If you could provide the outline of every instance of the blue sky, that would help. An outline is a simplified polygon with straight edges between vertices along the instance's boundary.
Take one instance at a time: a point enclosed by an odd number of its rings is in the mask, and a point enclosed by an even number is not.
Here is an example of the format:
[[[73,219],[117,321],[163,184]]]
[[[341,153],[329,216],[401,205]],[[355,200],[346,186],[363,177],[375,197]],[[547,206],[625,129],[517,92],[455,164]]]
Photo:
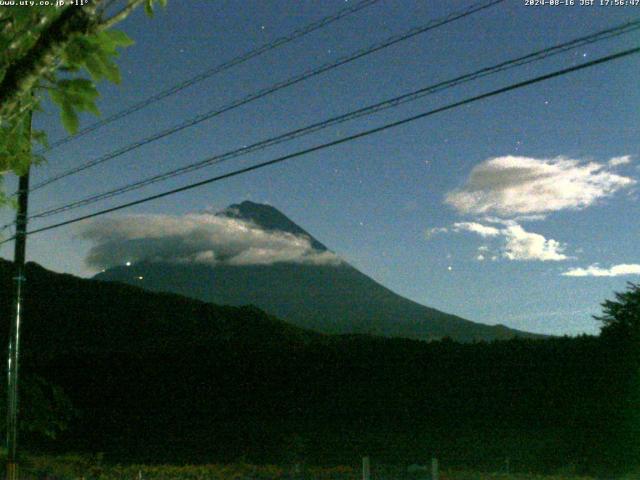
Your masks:
[[[189,214],[214,210],[248,199],[272,204],[349,262],[392,290],[419,302],[476,321],[553,334],[596,333],[599,304],[640,276],[638,183],[640,178],[638,56],[633,56],[495,97],[275,166],[133,208],[115,215],[163,215],[179,219]],[[244,106],[33,193],[30,208],[34,213],[133,181],[459,75],[636,18],[640,8],[595,6],[527,7],[521,0],[507,0],[503,4],[434,30]],[[221,105],[409,29],[471,5],[461,1],[383,1],[298,40],[227,71],[119,121],[50,152],[47,164],[34,170],[33,183]],[[122,86],[101,85],[100,109],[106,116],[207,69],[343,8],[345,1],[223,1],[190,0],[169,2],[169,8],[151,20],[139,11],[120,26],[137,42],[123,53],[119,62],[123,75]],[[640,34],[635,32],[477,81],[356,121],[59,216],[32,223],[34,228],[150,194],[328,141],[512,83],[637,45]],[[28,258],[54,270],[88,276],[96,271],[84,262],[93,243],[81,235],[87,225],[74,225],[29,237]],[[55,111],[49,107],[34,120],[54,140],[63,136]],[[2,245],[0,255],[10,258],[11,247]],[[0,219],[9,220],[12,214],[4,210]],[[83,125],[96,121],[87,115]]]

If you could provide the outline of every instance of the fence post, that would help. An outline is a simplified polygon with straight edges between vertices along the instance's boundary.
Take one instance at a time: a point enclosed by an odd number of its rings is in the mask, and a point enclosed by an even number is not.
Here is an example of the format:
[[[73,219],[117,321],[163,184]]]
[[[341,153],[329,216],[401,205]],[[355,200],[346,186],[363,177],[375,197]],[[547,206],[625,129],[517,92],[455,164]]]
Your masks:
[[[439,480],[438,460],[434,457],[431,461],[431,480]]]
[[[370,480],[370,459],[368,456],[362,458],[362,480]]]

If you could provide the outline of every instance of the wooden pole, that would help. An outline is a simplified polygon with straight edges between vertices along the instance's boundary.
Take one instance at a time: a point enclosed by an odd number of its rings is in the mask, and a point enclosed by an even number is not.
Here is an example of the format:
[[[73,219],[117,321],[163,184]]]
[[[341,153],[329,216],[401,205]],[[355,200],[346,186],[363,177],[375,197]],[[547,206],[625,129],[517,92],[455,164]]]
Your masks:
[[[23,302],[25,275],[26,237],[29,187],[29,166],[26,172],[19,177],[18,202],[16,217],[15,249],[14,254],[14,303],[10,326],[7,365],[7,417],[6,424],[7,434],[6,438],[7,458],[6,480],[18,480],[17,443],[18,419],[18,383],[20,336],[20,326],[23,315]],[[26,130],[29,137],[27,141],[31,142],[31,112],[28,113],[27,118],[28,125]]]
[[[438,462],[437,458],[433,457],[431,461],[431,480],[439,480],[439,469]]]
[[[370,480],[370,459],[368,456],[362,458],[362,480]]]

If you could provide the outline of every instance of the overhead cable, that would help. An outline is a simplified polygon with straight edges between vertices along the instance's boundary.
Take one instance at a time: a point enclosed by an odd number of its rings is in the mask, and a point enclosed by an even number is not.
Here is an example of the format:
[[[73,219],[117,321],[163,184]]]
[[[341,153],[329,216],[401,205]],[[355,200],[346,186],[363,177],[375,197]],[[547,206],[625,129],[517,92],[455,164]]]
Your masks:
[[[239,148],[175,169],[171,170],[104,192],[33,214],[30,219],[43,218],[88,205],[175,177],[217,164],[316,132],[326,128],[391,108],[481,78],[538,61],[590,44],[640,29],[640,18],[623,24],[547,48],[460,76],[438,83],[337,116]]]
[[[280,163],[374,134],[404,125],[421,119],[511,91],[535,84],[618,59],[640,53],[640,46],[595,59],[591,61],[556,71],[478,95],[393,122],[330,142],[318,145],[270,160],[239,169],[157,194],[84,215],[29,231],[26,235],[32,235],[100,216],[134,206],[196,188]],[[13,237],[0,242],[0,245],[14,239]]]

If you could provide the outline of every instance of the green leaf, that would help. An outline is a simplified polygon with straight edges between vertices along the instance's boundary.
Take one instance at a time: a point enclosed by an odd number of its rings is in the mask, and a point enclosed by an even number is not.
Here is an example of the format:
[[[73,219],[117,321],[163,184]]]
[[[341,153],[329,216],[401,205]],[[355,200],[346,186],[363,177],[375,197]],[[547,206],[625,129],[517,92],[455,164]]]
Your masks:
[[[49,89],[48,92],[51,99],[54,103],[60,106],[65,102],[65,98],[62,91],[57,89]]]
[[[122,48],[130,46],[135,42],[125,33],[118,30],[106,30],[98,32],[88,33],[75,31],[63,42],[64,48],[60,55],[60,62],[53,67],[42,72],[37,83],[48,91],[51,101],[59,107],[62,124],[72,134],[77,132],[80,126],[79,116],[82,111],[100,115],[96,102],[99,95],[95,83],[105,79],[114,83],[121,83],[121,75],[115,60]],[[49,7],[34,5],[33,8],[0,9],[0,81],[5,73],[6,66],[29,50],[41,36],[42,31],[63,13],[64,9],[53,9]],[[23,128],[19,117],[0,117],[0,171],[17,171],[38,160],[30,154],[32,144],[48,145],[45,132],[34,131],[31,135]],[[144,0],[144,6],[148,15],[153,16],[155,5],[166,6],[167,0]],[[41,107],[37,99],[31,104],[25,96],[23,107],[36,111]],[[73,78],[82,68],[88,72],[87,78]],[[0,187],[0,205],[7,203],[2,200],[2,190]],[[2,22],[5,18],[10,19],[10,23]],[[59,81],[57,74],[66,78]]]
[[[99,111],[95,103],[95,99],[99,96],[94,84],[88,79],[79,78],[77,79],[67,79],[56,82],[56,88],[49,89],[49,93],[52,101],[61,107],[67,109],[66,117],[72,119],[74,115],[70,115],[70,109],[75,112],[82,111],[87,111],[99,116]]]
[[[120,72],[117,66],[111,59],[109,54],[104,51],[100,51],[94,56],[100,64],[103,75],[106,79],[116,84],[120,84],[121,80]]]
[[[47,135],[45,131],[41,130],[33,130],[31,135],[32,141],[39,144],[45,148],[48,148],[49,146]]]
[[[117,30],[110,30],[103,32],[116,46],[123,47],[127,47],[133,45],[135,42],[125,33],[121,31]]]
[[[99,95],[99,94],[93,82],[87,79],[81,78],[75,78],[77,79],[63,80],[56,82],[58,88],[62,91],[64,95],[72,94],[77,96],[82,99],[83,102],[93,102]]]
[[[20,176],[26,174],[31,163],[32,157],[29,151],[23,151],[19,154],[14,157],[14,163],[13,170],[16,174]]]
[[[71,104],[67,102],[61,105],[61,116],[63,124],[65,128],[69,133],[74,134],[78,131],[79,125],[79,119],[77,113]]]
[[[75,78],[73,79],[67,79],[58,81],[57,84],[62,88],[79,92],[90,91],[95,92],[96,90],[91,80],[83,78]]]
[[[103,65],[100,59],[97,55],[91,55],[85,59],[84,64],[86,68],[94,79],[95,81],[99,81],[107,75],[104,74]]]
[[[85,38],[78,36],[68,44],[64,51],[64,55],[63,56],[67,67],[72,68],[80,67],[87,56],[91,53],[92,47],[90,43]]]
[[[153,17],[154,15],[153,4],[153,0],[146,0],[145,3],[145,10],[146,14],[150,17]]]

